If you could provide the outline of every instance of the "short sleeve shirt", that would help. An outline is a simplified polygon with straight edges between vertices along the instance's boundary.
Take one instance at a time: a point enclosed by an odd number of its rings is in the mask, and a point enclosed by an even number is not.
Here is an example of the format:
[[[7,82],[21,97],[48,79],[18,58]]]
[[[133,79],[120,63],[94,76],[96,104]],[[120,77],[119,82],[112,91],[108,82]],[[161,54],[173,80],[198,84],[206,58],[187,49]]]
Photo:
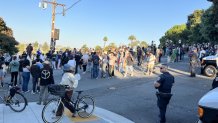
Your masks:
[[[157,81],[160,85],[159,89],[158,87],[159,92],[166,93],[171,93],[171,89],[173,85],[174,81],[174,77],[168,72],[164,72],[164,73],[160,75],[158,80]]]

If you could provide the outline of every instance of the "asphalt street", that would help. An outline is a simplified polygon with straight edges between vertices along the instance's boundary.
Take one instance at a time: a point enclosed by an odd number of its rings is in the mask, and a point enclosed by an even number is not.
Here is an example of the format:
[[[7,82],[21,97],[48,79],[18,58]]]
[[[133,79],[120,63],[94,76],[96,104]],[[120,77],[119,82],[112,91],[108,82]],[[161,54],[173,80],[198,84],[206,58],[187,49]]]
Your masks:
[[[158,109],[156,103],[157,100],[155,94],[156,91],[153,86],[154,81],[157,79],[159,73],[155,74],[151,76],[146,76],[139,70],[135,70],[135,77],[130,77],[124,78],[119,73],[117,77],[110,79],[91,79],[89,71],[85,74],[81,74],[82,79],[79,81],[79,85],[77,90],[85,90],[84,95],[87,94],[93,96],[96,102],[97,107],[103,108],[121,115],[137,123],[155,123],[158,119]],[[212,79],[195,77],[197,78],[190,78],[188,75],[178,72],[169,71],[175,76],[175,84],[173,87],[173,96],[170,102],[167,112],[167,123],[194,123],[197,119],[197,111],[198,101],[203,95],[209,91],[211,87]],[[182,62],[178,63],[170,63],[169,65],[175,69],[184,71],[188,69],[188,65],[187,62]],[[33,95],[30,93],[23,94],[26,96],[29,102],[36,102],[38,99],[38,94]],[[60,70],[54,70],[55,83],[59,83],[61,79],[62,71]],[[10,75],[8,75],[5,81],[10,83]],[[29,88],[31,91],[32,82],[30,80]],[[155,71],[159,71],[158,69]]]

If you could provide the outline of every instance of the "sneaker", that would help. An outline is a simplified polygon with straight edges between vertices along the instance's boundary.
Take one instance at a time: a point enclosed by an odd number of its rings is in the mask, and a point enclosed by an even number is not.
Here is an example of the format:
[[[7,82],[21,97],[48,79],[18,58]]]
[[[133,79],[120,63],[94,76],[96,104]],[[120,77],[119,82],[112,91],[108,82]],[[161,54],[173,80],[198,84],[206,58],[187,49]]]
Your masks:
[[[31,94],[33,94],[33,95],[37,93],[32,91]]]

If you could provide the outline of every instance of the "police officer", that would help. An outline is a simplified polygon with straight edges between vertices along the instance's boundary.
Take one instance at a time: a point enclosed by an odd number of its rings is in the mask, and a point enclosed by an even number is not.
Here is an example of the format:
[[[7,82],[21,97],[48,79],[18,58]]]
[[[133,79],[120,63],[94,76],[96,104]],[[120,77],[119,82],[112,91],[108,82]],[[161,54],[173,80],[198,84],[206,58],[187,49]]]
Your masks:
[[[157,98],[157,105],[159,109],[160,113],[159,115],[160,119],[159,123],[165,123],[166,121],[165,115],[166,113],[167,106],[170,100],[172,95],[171,93],[171,89],[173,85],[174,81],[174,76],[173,76],[168,72],[167,71],[167,66],[168,65],[164,64],[160,67],[160,72],[163,74],[161,74],[156,82],[154,82],[154,87],[158,90],[156,94]]]

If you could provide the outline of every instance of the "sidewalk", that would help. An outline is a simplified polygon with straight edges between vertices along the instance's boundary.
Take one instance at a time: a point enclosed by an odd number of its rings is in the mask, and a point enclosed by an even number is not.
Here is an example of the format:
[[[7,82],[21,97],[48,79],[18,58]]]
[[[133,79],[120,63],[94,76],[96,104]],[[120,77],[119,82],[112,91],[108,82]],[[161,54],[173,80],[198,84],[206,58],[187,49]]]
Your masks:
[[[4,105],[5,104],[0,104],[0,123],[39,123],[43,123],[43,121],[41,117],[41,113],[43,106],[44,105],[38,105],[34,102],[30,103],[28,103],[28,105],[24,111],[19,113],[12,111],[9,107]],[[94,115],[89,118],[81,118],[78,116],[74,118],[71,117],[71,113],[67,110],[65,110],[65,114],[63,118],[61,119],[60,123],[135,123],[119,115],[101,108],[95,107]]]

